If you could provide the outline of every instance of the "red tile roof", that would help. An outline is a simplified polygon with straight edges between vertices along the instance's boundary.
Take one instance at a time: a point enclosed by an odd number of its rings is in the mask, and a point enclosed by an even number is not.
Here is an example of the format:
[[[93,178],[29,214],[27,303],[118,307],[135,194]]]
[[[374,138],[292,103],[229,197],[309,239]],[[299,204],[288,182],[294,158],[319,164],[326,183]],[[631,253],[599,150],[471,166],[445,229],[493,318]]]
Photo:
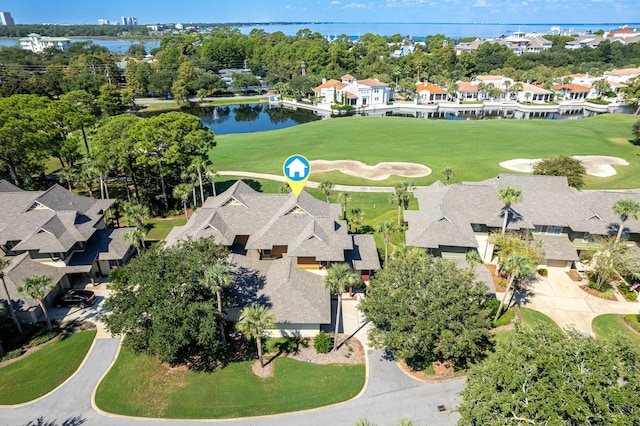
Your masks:
[[[353,76],[349,74],[346,74],[342,76],[341,79],[355,79],[355,77],[353,77]]]
[[[359,84],[371,87],[376,87],[387,86],[387,84],[379,81],[375,79],[366,79],[364,80],[358,80]]]
[[[502,76],[488,75],[483,75],[485,76],[480,75],[476,77],[476,80],[486,81],[489,80],[497,81],[502,80]]]
[[[588,87],[570,83],[566,84],[556,84],[552,86],[552,89],[557,90],[563,91],[567,91],[573,93],[588,93],[591,89]]]
[[[447,91],[441,87],[437,86],[430,82],[425,82],[427,83],[421,82],[423,83],[416,83],[416,92],[427,91],[431,93],[447,93]]]
[[[628,68],[624,69],[617,69],[610,71],[608,71],[604,72],[604,75],[625,76],[625,75],[640,74],[640,68]]]
[[[526,84],[522,87],[521,91],[524,92],[529,91],[533,93],[540,94],[551,94],[551,92],[550,91],[538,86],[531,84]]]
[[[457,82],[458,91],[463,92],[478,92],[478,87],[470,82],[466,82],[460,81],[461,82]]]
[[[320,91],[323,89],[334,87],[336,84],[341,83],[340,81],[333,79],[329,79],[331,80],[328,80],[324,83],[318,86],[313,90],[316,91]]]

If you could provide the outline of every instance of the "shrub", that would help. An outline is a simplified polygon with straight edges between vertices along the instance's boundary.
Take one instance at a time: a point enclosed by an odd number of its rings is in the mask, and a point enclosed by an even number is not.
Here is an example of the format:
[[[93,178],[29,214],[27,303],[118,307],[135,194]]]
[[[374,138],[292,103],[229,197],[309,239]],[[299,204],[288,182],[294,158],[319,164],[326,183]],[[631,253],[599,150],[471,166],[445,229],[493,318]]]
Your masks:
[[[640,333],[640,315],[634,314],[629,314],[624,316],[624,318],[625,322],[631,326],[636,332]]]
[[[270,338],[265,341],[263,345],[264,351],[268,353],[282,352],[287,353],[293,353],[297,351],[298,344],[297,339],[289,337],[281,337],[279,338]]]
[[[625,282],[623,281],[618,284],[618,288],[619,292],[623,294],[628,300],[632,301],[636,301],[638,297],[638,293],[634,291],[630,290],[630,286]]]
[[[487,305],[490,311],[489,314],[489,318],[494,318],[499,308],[501,303],[498,299],[494,298],[491,298],[487,303]]]
[[[537,270],[539,274],[540,275],[544,277],[548,276],[548,270],[545,268],[541,268]]]
[[[314,347],[317,353],[323,354],[328,353],[331,348],[332,344],[332,339],[330,335],[323,331],[322,331],[315,336],[314,341]]]
[[[46,342],[54,338],[59,334],[59,330],[55,328],[50,331],[48,330],[43,330],[39,332],[30,340],[29,345],[30,347],[34,347]]]
[[[8,352],[1,356],[0,358],[0,362],[9,360],[15,358],[16,358],[23,354],[23,350],[20,348]]]
[[[493,322],[493,327],[497,327],[509,324],[513,319],[515,315],[515,313],[513,309],[509,309],[501,315],[498,319],[498,320]]]

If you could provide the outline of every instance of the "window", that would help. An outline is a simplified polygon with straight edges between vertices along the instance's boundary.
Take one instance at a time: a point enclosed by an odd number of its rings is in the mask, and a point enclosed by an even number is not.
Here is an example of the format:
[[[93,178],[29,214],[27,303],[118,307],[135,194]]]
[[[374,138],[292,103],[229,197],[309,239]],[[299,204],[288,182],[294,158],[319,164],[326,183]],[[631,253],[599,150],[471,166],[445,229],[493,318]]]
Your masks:
[[[474,232],[480,232],[482,228],[480,224],[474,224],[476,223],[472,224],[472,228]]]
[[[264,249],[262,252],[263,256],[266,257],[270,257],[272,254],[272,250],[270,249]]]
[[[534,228],[533,232],[534,234],[538,234],[542,233],[542,225],[534,225]]]
[[[547,226],[547,234],[551,234],[556,235],[561,234],[562,231],[562,227],[558,226]]]

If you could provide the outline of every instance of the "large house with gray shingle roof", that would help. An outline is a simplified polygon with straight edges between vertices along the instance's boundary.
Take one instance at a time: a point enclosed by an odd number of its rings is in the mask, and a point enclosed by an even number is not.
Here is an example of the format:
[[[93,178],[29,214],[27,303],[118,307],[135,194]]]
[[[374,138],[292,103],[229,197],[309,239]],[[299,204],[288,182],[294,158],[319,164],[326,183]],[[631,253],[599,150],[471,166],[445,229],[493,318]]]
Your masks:
[[[640,202],[640,193],[628,191],[579,191],[569,186],[565,177],[502,174],[492,179],[446,186],[439,181],[427,187],[415,189],[414,194],[418,200],[419,210],[405,212],[408,229],[406,236],[407,245],[426,248],[433,254],[449,258],[462,258],[468,251],[477,250],[486,262],[492,262],[493,248],[488,239],[490,232],[500,231],[503,221],[504,205],[498,198],[499,191],[505,187],[512,186],[522,191],[522,201],[511,204],[507,230],[532,232],[534,238],[543,242],[546,257],[541,266],[569,269],[578,258],[580,251],[588,249],[594,236],[616,234],[620,220],[611,210],[616,200],[628,198]],[[625,223],[624,238],[637,244],[640,239],[640,221],[630,218]]]
[[[48,301],[63,288],[69,288],[76,282],[98,276],[106,276],[110,271],[126,262],[132,253],[131,244],[123,238],[125,228],[112,229],[106,227],[105,213],[115,200],[100,200],[77,195],[56,184],[45,191],[25,191],[5,181],[0,181],[0,246],[3,256],[12,262],[4,272],[9,292],[20,320],[36,322],[41,312],[37,302],[19,294],[18,290],[24,279],[36,274],[50,275],[57,286],[47,297]],[[6,303],[6,295],[2,292],[0,302]]]
[[[348,262],[365,281],[381,265],[372,235],[352,235],[348,233],[346,222],[339,219],[341,211],[340,205],[323,202],[302,191],[298,197],[293,194],[262,194],[252,189],[242,181],[238,181],[226,191],[214,197],[208,198],[202,207],[198,209],[184,226],[175,227],[166,238],[166,244],[171,245],[188,238],[209,237],[230,249],[228,261],[237,276],[232,291],[235,301],[227,320],[237,321],[242,307],[257,303],[269,306],[275,317],[277,332],[284,335],[314,336],[320,329],[320,325],[331,323],[331,301],[329,291],[324,287],[323,277],[332,263]]]

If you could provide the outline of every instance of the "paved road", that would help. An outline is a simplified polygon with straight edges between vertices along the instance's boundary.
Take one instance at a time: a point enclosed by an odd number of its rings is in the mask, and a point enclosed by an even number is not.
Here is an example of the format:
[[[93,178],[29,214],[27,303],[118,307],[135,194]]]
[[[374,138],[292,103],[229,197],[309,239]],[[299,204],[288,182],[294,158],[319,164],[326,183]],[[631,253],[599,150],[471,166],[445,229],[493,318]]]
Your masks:
[[[256,425],[260,426],[301,425],[351,425],[360,418],[366,418],[378,424],[396,423],[403,418],[414,420],[417,424],[442,425],[455,425],[460,416],[448,411],[457,404],[458,396],[464,385],[464,379],[458,379],[438,384],[424,383],[406,376],[384,352],[370,350],[368,356],[370,373],[368,385],[363,395],[350,402],[304,412],[267,417],[201,422],[222,425]],[[97,412],[91,404],[92,394],[104,372],[108,369],[117,352],[120,339],[100,338],[95,341],[92,351],[76,374],[54,392],[32,403],[14,408],[0,408],[0,424],[10,426],[31,424],[44,425],[145,425],[157,425],[160,420],[110,416]],[[193,425],[193,421],[162,421],[174,425]],[[443,403],[448,410],[441,412],[436,407]]]
[[[359,186],[337,185],[339,184],[333,186],[333,190],[353,192],[367,192],[386,193],[390,193],[394,191],[394,187],[374,186]],[[240,171],[217,171],[218,175],[237,176],[267,179],[282,182],[286,182],[286,178],[282,175],[278,175]],[[320,182],[308,181],[305,184],[312,188],[319,188]]]

